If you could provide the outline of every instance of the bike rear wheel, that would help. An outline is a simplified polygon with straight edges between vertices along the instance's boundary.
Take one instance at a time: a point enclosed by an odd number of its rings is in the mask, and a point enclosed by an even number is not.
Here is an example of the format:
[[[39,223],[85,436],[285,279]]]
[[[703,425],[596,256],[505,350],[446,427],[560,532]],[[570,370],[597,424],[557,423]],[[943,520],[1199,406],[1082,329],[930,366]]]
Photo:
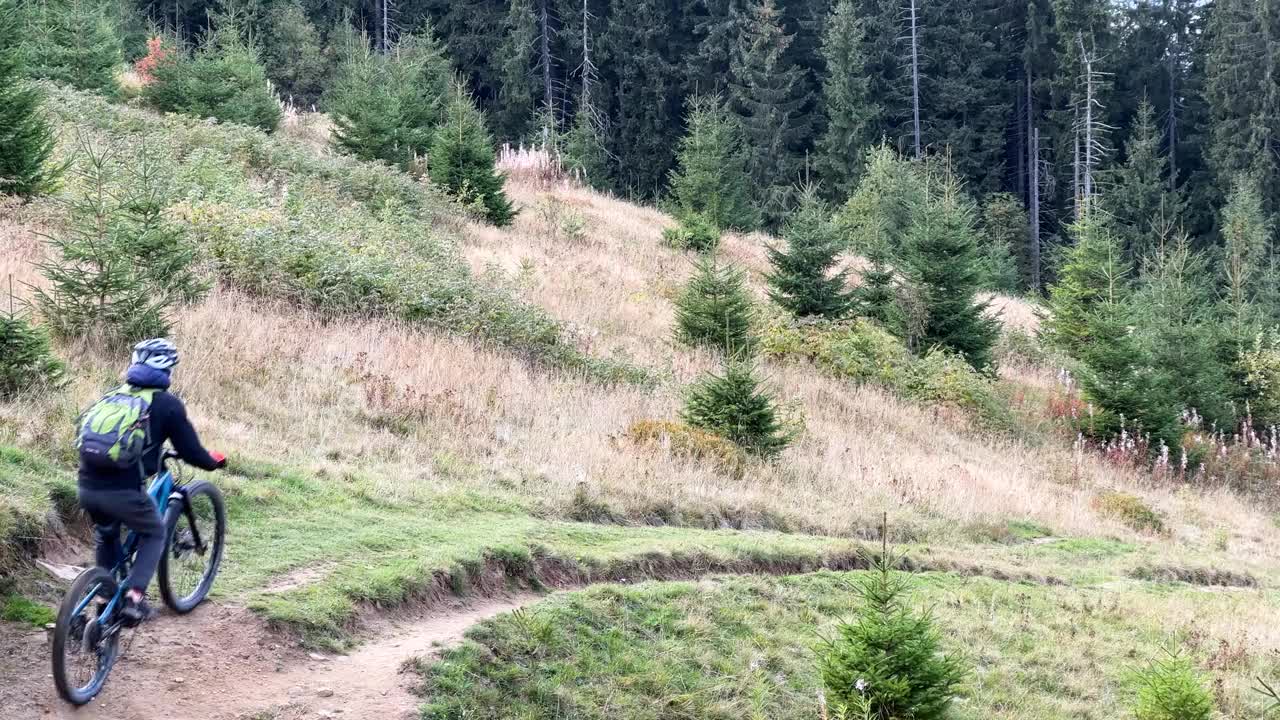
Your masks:
[[[116,659],[118,651],[119,627],[114,622],[105,627],[99,622],[100,613],[117,593],[117,585],[111,574],[102,568],[95,567],[86,570],[79,575],[64,598],[58,614],[54,632],[52,666],[54,681],[60,696],[68,702],[78,706],[86,704],[101,691]]]
[[[226,517],[224,501],[216,486],[206,482],[196,482],[184,488],[184,499],[171,502],[166,510],[165,523],[167,535],[165,552],[160,561],[158,576],[161,595],[166,605],[179,614],[189,613],[207,597],[219,569],[225,541]]]

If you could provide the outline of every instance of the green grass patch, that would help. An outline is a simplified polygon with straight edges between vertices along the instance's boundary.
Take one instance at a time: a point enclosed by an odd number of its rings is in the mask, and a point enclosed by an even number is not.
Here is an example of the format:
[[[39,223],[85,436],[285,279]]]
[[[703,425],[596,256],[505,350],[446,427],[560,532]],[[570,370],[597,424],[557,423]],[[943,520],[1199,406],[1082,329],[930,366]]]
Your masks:
[[[19,563],[27,560],[36,543],[45,536],[46,526],[51,514],[68,513],[75,507],[76,490],[74,480],[69,474],[35,455],[11,446],[0,445],[0,575],[5,575]]]
[[[6,597],[0,597],[0,620],[21,623],[41,628],[56,621],[56,614],[54,610],[47,606],[40,604],[18,595],[11,595]]]
[[[854,574],[822,572],[813,575],[775,578],[722,578],[694,583],[647,583],[633,587],[603,586],[556,596],[521,611],[486,621],[468,633],[468,641],[423,669],[424,719],[439,720],[518,718],[536,720],[557,718],[657,720],[663,718],[809,720],[820,717],[815,647],[858,603],[848,584]],[[1137,663],[1164,656],[1165,645],[1178,639],[1163,622],[1171,602],[1204,620],[1226,610],[1232,600],[1201,593],[1173,597],[1140,589],[1124,595],[1102,595],[1090,589],[1036,586],[934,573],[920,576],[911,603],[933,608],[949,649],[962,653],[974,671],[952,715],[959,720],[1102,719],[1125,716],[1132,697],[1126,670]],[[1226,703],[1256,715],[1261,703],[1250,690],[1251,673],[1266,669],[1267,658],[1261,656],[1214,674]],[[1211,664],[1216,640],[1208,640],[1193,654],[1198,664]]]

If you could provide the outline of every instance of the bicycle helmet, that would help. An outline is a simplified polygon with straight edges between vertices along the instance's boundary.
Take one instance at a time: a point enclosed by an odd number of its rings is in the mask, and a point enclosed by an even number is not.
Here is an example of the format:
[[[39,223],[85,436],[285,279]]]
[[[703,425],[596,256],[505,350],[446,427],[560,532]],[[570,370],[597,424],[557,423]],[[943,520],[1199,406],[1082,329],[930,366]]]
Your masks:
[[[132,360],[133,364],[142,364],[158,370],[167,371],[179,363],[179,358],[176,345],[167,339],[161,338],[156,338],[143,341],[134,346]]]

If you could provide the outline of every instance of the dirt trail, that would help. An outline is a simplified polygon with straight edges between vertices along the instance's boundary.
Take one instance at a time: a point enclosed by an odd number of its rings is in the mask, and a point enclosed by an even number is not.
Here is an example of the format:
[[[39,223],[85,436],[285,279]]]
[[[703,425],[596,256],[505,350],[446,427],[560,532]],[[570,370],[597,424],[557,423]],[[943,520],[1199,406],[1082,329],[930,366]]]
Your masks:
[[[50,646],[43,634],[0,622],[0,704],[4,717],[16,720],[312,720],[325,717],[346,720],[400,720],[415,717],[418,700],[409,692],[410,677],[400,673],[404,662],[459,640],[470,625],[535,600],[537,596],[527,595],[438,606],[429,615],[386,617],[376,620],[365,642],[348,655],[308,654],[268,631],[262,622],[246,609],[209,603],[187,617],[164,615],[135,634],[126,655],[119,661],[103,693],[89,705],[75,710],[58,699],[49,674]]]

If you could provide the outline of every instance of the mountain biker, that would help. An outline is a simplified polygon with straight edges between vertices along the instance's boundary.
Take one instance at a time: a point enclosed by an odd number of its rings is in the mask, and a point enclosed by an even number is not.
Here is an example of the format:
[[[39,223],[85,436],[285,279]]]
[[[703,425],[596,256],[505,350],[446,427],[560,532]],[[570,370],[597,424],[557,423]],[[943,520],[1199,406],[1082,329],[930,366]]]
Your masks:
[[[128,578],[122,616],[136,624],[153,616],[154,612],[146,599],[146,590],[156,571],[165,543],[163,520],[143,484],[160,470],[162,446],[168,440],[183,461],[211,472],[224,467],[227,462],[223,454],[206,450],[202,445],[181,401],[169,392],[172,368],[180,362],[176,346],[167,339],[157,338],[138,343],[133,350],[131,363],[125,374],[125,385],[106,396],[85,415],[80,434],[79,501],[95,525],[97,565],[109,571],[118,564],[121,550],[119,540],[121,524],[136,533],[140,543]],[[93,443],[89,437],[94,420],[90,417],[101,406],[112,403],[134,403],[136,421],[129,427],[136,428],[145,441],[137,446],[138,461],[125,469],[105,461],[85,448]],[[114,431],[121,432],[118,421]]]

